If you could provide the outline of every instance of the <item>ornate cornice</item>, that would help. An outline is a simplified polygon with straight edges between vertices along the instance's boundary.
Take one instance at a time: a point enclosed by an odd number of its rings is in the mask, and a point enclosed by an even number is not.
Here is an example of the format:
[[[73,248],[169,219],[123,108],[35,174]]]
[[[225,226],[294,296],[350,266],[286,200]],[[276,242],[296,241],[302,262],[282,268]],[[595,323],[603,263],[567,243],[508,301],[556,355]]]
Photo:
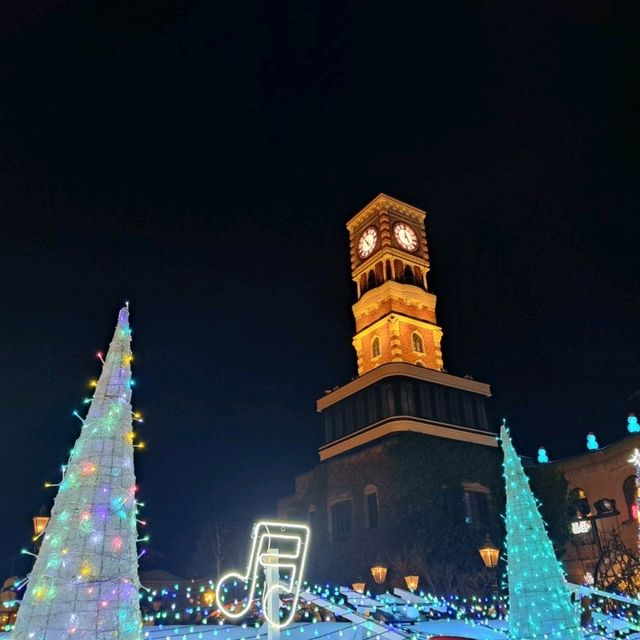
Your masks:
[[[383,193],[382,192],[369,203],[347,222],[346,226],[351,234],[356,230],[370,218],[372,214],[382,211],[388,211],[408,218],[418,223],[422,223],[426,217],[426,212],[394,198]]]

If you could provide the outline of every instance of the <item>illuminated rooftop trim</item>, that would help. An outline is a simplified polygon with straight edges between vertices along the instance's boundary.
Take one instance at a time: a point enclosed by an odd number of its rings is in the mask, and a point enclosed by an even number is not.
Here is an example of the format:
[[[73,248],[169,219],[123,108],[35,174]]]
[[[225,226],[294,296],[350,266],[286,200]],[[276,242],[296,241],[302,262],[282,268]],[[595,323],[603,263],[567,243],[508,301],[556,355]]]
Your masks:
[[[486,431],[424,420],[418,418],[406,416],[407,417],[392,417],[364,428],[319,448],[319,453],[321,462],[389,435],[405,432],[411,432],[492,447],[498,447],[497,434]]]
[[[469,378],[465,378],[403,362],[394,362],[381,365],[365,373],[341,387],[331,391],[316,401],[317,412],[321,412],[338,402],[382,379],[390,377],[403,376],[446,386],[490,397],[491,393],[490,385]]]

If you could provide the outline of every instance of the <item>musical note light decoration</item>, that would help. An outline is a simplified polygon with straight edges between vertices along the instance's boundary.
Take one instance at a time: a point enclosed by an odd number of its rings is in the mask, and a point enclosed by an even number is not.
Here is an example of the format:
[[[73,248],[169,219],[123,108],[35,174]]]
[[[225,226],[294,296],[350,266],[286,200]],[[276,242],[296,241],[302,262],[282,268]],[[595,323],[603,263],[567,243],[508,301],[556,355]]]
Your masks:
[[[251,535],[252,541],[247,569],[244,574],[233,571],[226,574],[219,579],[216,589],[216,604],[221,613],[230,619],[238,619],[244,616],[250,609],[255,596],[256,586],[262,573],[265,578],[262,599],[264,617],[271,626],[278,629],[286,627],[294,618],[299,600],[300,589],[302,584],[310,538],[310,529],[307,525],[287,522],[260,521],[254,524]],[[227,589],[225,584],[231,581],[249,583],[247,599],[238,610],[231,610],[223,606]],[[276,591],[292,596],[291,606],[287,615],[281,619],[279,611],[270,611],[270,604]],[[268,586],[266,575],[268,570],[278,568],[278,573],[285,571],[286,584],[279,581],[274,585]],[[278,549],[277,555],[268,551]],[[279,550],[284,546],[285,551]]]

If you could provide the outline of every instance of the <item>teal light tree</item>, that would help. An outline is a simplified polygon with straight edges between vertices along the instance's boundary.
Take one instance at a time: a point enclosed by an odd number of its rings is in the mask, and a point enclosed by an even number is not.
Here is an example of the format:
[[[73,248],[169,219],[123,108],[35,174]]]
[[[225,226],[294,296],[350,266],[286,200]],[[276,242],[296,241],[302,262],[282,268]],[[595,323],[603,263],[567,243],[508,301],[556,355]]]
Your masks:
[[[506,532],[507,566],[509,590],[509,622],[510,636],[516,640],[555,638],[566,640],[583,639],[578,613],[571,601],[562,569],[556,557],[539,511],[536,499],[532,493],[520,460],[513,447],[508,430],[504,424],[500,432],[504,457],[504,473],[506,485]]]
[[[57,494],[38,557],[31,573],[11,640],[138,640],[142,637],[139,598],[135,484],[131,397],[131,332],[128,321],[128,306],[120,310],[116,329],[79,436],[73,448]]]

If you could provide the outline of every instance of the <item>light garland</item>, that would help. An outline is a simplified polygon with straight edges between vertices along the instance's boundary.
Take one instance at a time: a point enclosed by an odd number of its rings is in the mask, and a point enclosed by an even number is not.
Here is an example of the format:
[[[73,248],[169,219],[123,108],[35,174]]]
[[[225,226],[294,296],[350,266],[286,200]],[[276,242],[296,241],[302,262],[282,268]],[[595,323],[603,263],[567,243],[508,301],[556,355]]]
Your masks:
[[[146,636],[165,639],[162,630],[169,634],[183,634],[189,638],[199,638],[207,627],[213,628],[211,632],[214,636],[228,635],[234,626],[222,626],[223,620],[213,604],[212,595],[217,585],[212,579],[197,584],[175,585],[171,588],[148,590],[142,600],[143,608],[150,610],[144,617]],[[490,620],[502,620],[508,610],[508,599],[505,595],[471,596],[465,597],[454,595],[442,597],[420,591],[405,602],[388,594],[375,595],[367,591],[366,596],[376,600],[377,606],[372,608],[371,614],[390,612],[396,617],[402,617],[405,606],[416,607],[420,613],[419,618],[397,623],[395,627],[436,620],[463,622],[470,627],[485,628]],[[586,589],[586,593],[592,598],[591,610],[595,621],[586,629],[600,633],[602,637],[615,637],[615,630],[622,628],[621,623],[628,625],[630,629],[640,629],[640,602],[629,598]],[[309,637],[317,637],[317,624],[328,620],[326,612],[316,603],[322,599],[341,606],[357,606],[357,601],[352,602],[342,592],[340,587],[328,584],[315,586],[304,581],[303,590],[317,597],[310,601],[300,600],[294,620],[307,625],[290,630],[285,630],[284,635],[305,634]],[[259,618],[255,622],[238,624],[237,628],[248,630],[240,640],[267,636],[250,632],[260,628],[262,624]],[[342,630],[338,630],[327,636],[342,637]],[[158,633],[146,630],[150,624],[158,628]],[[260,599],[256,603],[256,613],[259,613]],[[410,631],[413,626],[404,626],[405,630]],[[150,608],[153,602],[157,607]]]
[[[543,638],[557,638],[563,640],[577,640],[583,637],[577,612],[571,600],[562,569],[556,557],[520,460],[512,445],[508,429],[503,421],[500,435],[504,457],[504,474],[506,486],[506,545],[508,561],[509,599],[510,616],[509,623],[511,637],[516,639]]]

